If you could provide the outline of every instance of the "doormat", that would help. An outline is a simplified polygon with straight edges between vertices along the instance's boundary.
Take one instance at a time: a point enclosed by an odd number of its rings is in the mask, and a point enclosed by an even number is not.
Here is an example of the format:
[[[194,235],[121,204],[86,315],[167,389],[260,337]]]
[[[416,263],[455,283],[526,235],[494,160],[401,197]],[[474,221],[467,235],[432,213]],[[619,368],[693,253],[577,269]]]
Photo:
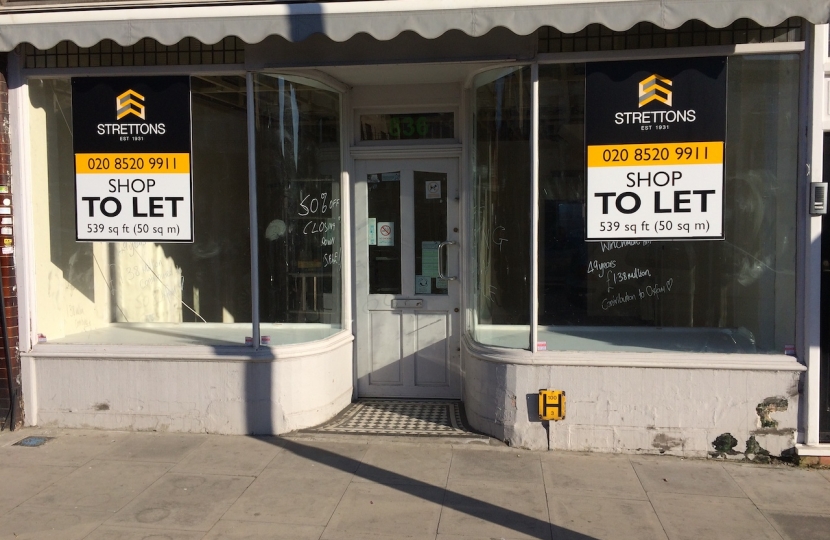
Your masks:
[[[466,425],[463,418],[463,405],[457,401],[362,399],[352,404],[330,421],[318,427],[302,430],[305,433],[349,434],[451,437],[486,439],[488,437],[472,432]]]

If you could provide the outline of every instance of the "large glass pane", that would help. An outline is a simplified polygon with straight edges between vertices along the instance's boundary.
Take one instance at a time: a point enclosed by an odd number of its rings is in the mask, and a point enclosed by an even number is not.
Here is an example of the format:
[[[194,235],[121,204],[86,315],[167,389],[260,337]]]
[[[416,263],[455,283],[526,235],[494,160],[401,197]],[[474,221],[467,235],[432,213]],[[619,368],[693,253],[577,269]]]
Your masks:
[[[797,55],[732,57],[728,58],[727,131],[725,162],[724,241],[626,242],[585,242],[583,213],[585,172],[584,143],[584,65],[553,65],[540,67],[540,159],[539,338],[551,350],[605,350],[782,353],[795,339],[795,282],[798,68]]]
[[[414,228],[415,268],[415,295],[431,294],[448,295],[448,281],[440,277],[440,273],[446,274],[446,261],[443,268],[439,268],[439,245],[447,239],[447,173],[424,172],[415,170],[413,174]]]
[[[367,179],[369,227],[370,234],[368,250],[369,254],[369,272],[370,294],[401,294],[402,289],[401,282],[401,211],[400,207],[401,193],[401,171],[369,174]]]
[[[331,335],[341,328],[342,226],[341,222],[340,149],[340,95],[313,81],[258,73],[254,78],[255,96],[257,198],[258,209],[261,336],[272,344],[310,341]]]
[[[194,234],[193,244],[76,242],[71,85],[69,79],[29,80],[31,153],[33,192],[39,194],[33,201],[37,303],[37,330],[49,343],[242,345],[251,333],[249,224],[248,215],[246,109],[245,80],[241,77],[191,77]]]
[[[484,73],[475,80],[475,95],[472,234],[474,257],[469,281],[473,308],[472,329],[474,339],[480,343],[515,348],[529,348],[530,330],[530,67]]]

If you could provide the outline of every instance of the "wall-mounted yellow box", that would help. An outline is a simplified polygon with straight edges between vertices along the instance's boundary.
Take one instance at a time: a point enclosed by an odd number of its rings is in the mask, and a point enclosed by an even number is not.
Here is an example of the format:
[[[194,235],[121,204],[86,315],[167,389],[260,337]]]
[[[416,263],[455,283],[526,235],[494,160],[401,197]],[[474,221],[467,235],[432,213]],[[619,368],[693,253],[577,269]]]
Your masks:
[[[539,416],[540,420],[549,420],[558,421],[565,419],[565,412],[566,400],[565,391],[558,390],[539,389]]]

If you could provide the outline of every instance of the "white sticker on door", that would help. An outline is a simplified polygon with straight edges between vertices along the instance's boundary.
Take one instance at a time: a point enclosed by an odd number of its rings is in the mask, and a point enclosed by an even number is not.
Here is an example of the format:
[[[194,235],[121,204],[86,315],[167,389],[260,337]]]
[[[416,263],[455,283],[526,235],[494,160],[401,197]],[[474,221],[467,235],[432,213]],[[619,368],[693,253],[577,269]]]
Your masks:
[[[426,189],[426,199],[440,199],[442,193],[441,185],[441,181],[428,181],[425,183]]]
[[[394,246],[394,222],[377,222],[377,246]]]

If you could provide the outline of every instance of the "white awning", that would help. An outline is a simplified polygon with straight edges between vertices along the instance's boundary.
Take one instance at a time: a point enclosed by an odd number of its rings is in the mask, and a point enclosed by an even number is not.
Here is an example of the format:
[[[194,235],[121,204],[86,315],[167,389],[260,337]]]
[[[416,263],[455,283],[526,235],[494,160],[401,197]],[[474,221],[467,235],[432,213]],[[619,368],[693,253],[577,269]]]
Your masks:
[[[66,39],[86,48],[108,38],[124,46],[131,45],[144,38],[152,38],[166,45],[174,44],[186,37],[194,37],[206,44],[213,44],[228,36],[236,36],[248,43],[257,43],[271,35],[278,35],[292,41],[300,41],[315,33],[321,33],[336,41],[344,41],[359,33],[367,33],[380,40],[388,40],[405,31],[413,31],[426,38],[435,38],[450,30],[460,30],[471,36],[480,36],[501,25],[520,35],[528,35],[543,26],[551,26],[567,33],[577,32],[593,22],[617,31],[627,30],[639,22],[649,22],[666,29],[675,28],[694,18],[716,28],[724,27],[741,18],[749,18],[764,26],[775,26],[790,17],[802,17],[813,23],[826,23],[830,14],[830,0],[465,0],[377,0],[369,1],[275,4],[227,4],[204,6],[125,8],[79,8],[74,5],[65,9],[51,7],[53,11],[12,12],[6,10],[0,17],[0,50],[8,51],[25,41],[41,49],[47,49]]]

